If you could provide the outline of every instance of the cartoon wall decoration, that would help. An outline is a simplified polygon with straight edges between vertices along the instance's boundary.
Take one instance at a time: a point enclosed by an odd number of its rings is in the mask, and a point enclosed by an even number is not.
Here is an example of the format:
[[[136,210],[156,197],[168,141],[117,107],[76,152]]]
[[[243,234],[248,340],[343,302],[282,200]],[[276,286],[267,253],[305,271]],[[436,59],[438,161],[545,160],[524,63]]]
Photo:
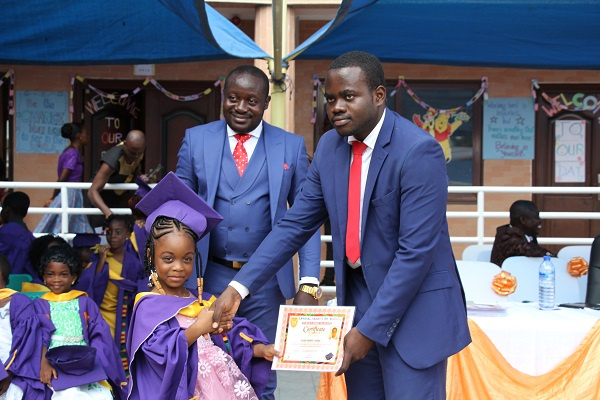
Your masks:
[[[440,144],[443,149],[447,164],[452,158],[452,153],[450,143],[450,136],[464,123],[470,120],[470,116],[465,110],[478,100],[481,96],[485,97],[488,83],[487,77],[482,77],[481,82],[481,87],[474,96],[461,106],[449,109],[437,109],[424,102],[408,85],[402,76],[399,80],[395,88],[389,96],[394,96],[399,87],[403,87],[413,100],[424,109],[427,111],[423,114],[413,114],[412,119],[415,124],[430,133]]]
[[[435,110],[430,109],[424,115],[413,114],[412,119],[415,124],[432,135],[440,144],[444,152],[445,158],[447,163],[451,161],[452,158],[450,142],[450,136],[465,122],[470,120],[470,116],[465,112],[460,112],[451,114],[445,113],[440,113]]]

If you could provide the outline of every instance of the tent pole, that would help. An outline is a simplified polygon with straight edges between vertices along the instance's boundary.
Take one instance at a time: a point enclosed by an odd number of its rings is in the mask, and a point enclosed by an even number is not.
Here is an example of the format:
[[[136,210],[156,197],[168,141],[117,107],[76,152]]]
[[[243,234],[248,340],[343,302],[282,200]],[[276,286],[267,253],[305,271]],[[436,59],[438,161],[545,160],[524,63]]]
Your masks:
[[[287,5],[286,0],[273,0],[272,6],[273,14],[273,61],[271,73],[272,82],[270,107],[271,109],[271,123],[276,126],[285,129],[286,119],[285,86],[285,74],[282,60],[285,48],[285,43],[284,32],[286,32]]]

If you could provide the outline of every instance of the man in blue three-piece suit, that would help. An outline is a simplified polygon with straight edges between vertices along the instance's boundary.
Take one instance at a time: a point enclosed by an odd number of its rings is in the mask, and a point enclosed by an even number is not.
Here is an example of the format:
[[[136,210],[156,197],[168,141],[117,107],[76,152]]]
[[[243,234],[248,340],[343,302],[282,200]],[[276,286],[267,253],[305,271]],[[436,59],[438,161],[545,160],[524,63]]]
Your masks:
[[[273,227],[284,215],[289,204],[293,204],[305,181],[308,170],[308,161],[303,138],[268,124],[261,119],[269,103],[269,80],[263,71],[251,65],[243,65],[230,72],[224,83],[223,113],[225,120],[197,126],[187,130],[178,156],[176,175],[224,217],[223,221],[199,242],[199,251],[205,263],[203,270],[205,291],[218,296],[223,292],[240,268],[245,269],[244,265]],[[292,297],[296,304],[318,304],[317,296],[308,295],[318,286],[320,273],[320,236],[317,232],[299,252],[300,291],[296,291],[291,255],[283,263],[283,268],[262,281],[261,288],[241,304],[238,315],[246,318],[261,328],[269,340],[274,344],[279,306]],[[261,399],[274,399],[276,377],[274,371]],[[189,287],[196,287],[196,280],[194,275],[188,282]]]
[[[356,307],[354,326],[345,337],[343,363],[337,374],[345,373],[349,399],[445,399],[446,359],[470,343],[464,299],[450,242],[445,214],[447,199],[447,173],[443,151],[434,138],[386,107],[386,91],[382,65],[376,57],[364,52],[351,52],[338,57],[331,65],[326,75],[325,90],[327,114],[335,129],[327,132],[320,141],[302,191],[286,215],[266,238],[231,284],[216,301],[214,320],[224,322],[230,318],[224,315],[236,310],[245,291],[237,291],[240,286],[254,295],[263,284],[329,217],[331,222],[338,304]]]

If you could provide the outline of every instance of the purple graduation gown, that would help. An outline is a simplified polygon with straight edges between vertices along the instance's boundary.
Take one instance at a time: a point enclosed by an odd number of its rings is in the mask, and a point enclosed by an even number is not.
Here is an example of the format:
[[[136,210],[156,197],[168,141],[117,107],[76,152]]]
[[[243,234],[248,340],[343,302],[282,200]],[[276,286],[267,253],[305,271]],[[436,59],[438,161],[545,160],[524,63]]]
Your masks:
[[[30,274],[34,283],[43,283],[38,276],[37,272],[31,265],[28,259],[28,253],[31,243],[34,239],[33,234],[24,226],[16,222],[11,222],[0,226],[0,252],[8,259],[11,269],[10,274]]]
[[[97,305],[87,296],[78,296],[80,318],[82,323],[84,340],[88,346],[92,346],[96,348],[96,355],[106,374],[109,382],[113,388],[113,392],[119,399],[124,398],[127,389],[121,384],[126,383],[125,374],[118,350],[112,338],[109,327],[104,320]],[[55,329],[54,325],[50,319],[50,306],[48,300],[41,298],[34,300],[35,309],[38,314],[42,328],[41,342],[43,346],[49,347],[51,336]],[[77,386],[80,384],[74,380],[72,386]],[[48,389],[51,397],[52,392]]]
[[[10,305],[10,322],[12,334],[12,344],[9,358],[1,369],[4,376],[0,375],[0,380],[7,376],[5,369],[10,363],[8,370],[13,373],[12,382],[23,390],[23,399],[32,400],[41,400],[45,398],[45,390],[46,386],[40,382],[40,372],[41,350],[42,343],[41,338],[39,321],[34,308],[33,302],[26,296],[19,293],[15,293],[11,296]]]
[[[197,299],[158,295],[148,295],[141,298],[135,305],[127,338],[127,349],[130,361],[130,393],[128,398],[132,400],[154,398],[181,400],[187,400],[193,397],[197,377],[198,356],[196,343],[188,347],[184,329],[179,324],[175,317],[179,311],[193,303]],[[227,334],[230,349],[227,348],[221,335],[212,335],[213,342],[232,357],[240,369],[255,388],[257,395],[264,389],[269,377],[271,363],[264,359],[253,358],[252,344],[240,336],[240,331],[258,343],[268,344],[266,337],[256,326],[241,318],[234,318],[235,328]],[[211,296],[204,293],[203,298],[207,299]]]
[[[117,310],[115,324],[114,340],[117,345],[120,346],[121,331],[120,330],[124,321],[127,328],[131,313],[132,305],[138,290],[139,281],[147,282],[144,278],[143,265],[129,239],[125,244],[123,265],[121,275],[123,280],[110,280],[119,288],[117,302]],[[77,290],[85,291],[92,300],[99,306],[102,304],[109,280],[109,273],[108,262],[105,262],[103,267],[98,274],[95,273],[99,258],[99,254],[93,253],[90,259],[91,264],[84,270],[76,284],[72,287]],[[128,306],[128,311],[123,322],[123,313],[118,311],[122,309],[124,304]],[[127,293],[127,299],[124,298]]]

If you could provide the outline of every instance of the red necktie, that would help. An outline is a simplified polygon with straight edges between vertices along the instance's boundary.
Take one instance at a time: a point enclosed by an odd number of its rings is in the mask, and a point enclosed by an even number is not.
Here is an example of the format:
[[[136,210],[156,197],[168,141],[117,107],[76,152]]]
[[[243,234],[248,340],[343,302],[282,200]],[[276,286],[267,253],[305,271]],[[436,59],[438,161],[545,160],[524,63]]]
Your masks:
[[[234,160],[240,176],[242,176],[247,166],[248,162],[248,155],[246,150],[243,145],[247,140],[251,138],[251,135],[247,134],[235,134],[234,136],[238,141],[234,149],[233,154]]]
[[[350,169],[348,191],[348,213],[346,239],[346,256],[351,263],[355,263],[360,257],[360,240],[359,236],[360,218],[361,177],[362,161],[362,154],[368,146],[361,141],[352,141],[353,160]]]

